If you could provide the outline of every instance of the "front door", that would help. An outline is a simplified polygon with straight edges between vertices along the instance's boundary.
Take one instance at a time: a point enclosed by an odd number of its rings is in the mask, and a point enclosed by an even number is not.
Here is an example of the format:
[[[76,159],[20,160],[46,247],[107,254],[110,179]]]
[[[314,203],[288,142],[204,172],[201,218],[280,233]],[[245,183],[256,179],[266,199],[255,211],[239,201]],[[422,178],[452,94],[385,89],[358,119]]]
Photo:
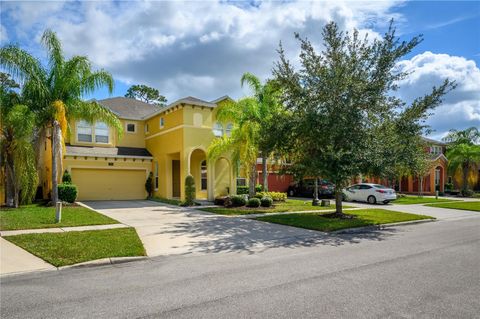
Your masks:
[[[172,160],[172,197],[180,197],[180,161],[178,160]]]
[[[435,169],[435,177],[434,182],[435,186],[435,190],[440,189],[440,169]]]

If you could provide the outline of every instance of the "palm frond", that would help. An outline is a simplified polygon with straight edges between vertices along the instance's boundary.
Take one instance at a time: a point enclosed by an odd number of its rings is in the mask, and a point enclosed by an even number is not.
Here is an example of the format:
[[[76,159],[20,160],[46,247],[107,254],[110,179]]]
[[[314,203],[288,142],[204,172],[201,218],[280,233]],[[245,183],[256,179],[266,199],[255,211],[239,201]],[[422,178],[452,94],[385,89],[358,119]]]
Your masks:
[[[241,86],[243,87],[245,83],[248,84],[253,91],[256,96],[260,94],[262,90],[262,86],[260,80],[254,75],[251,73],[247,72],[243,74],[241,80]]]
[[[64,60],[61,43],[56,34],[56,33],[49,29],[44,31],[42,36],[41,41],[48,51],[50,68],[55,70],[54,73],[58,75],[63,67]]]

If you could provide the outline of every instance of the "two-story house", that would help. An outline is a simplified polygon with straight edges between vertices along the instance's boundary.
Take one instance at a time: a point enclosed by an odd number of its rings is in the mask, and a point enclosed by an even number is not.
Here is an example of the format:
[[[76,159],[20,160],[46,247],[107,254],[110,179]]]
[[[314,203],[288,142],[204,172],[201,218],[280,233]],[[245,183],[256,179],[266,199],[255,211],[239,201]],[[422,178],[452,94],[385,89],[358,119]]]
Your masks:
[[[184,198],[184,181],[186,176],[190,174],[194,177],[197,191],[197,198],[213,200],[215,196],[236,192],[236,175],[228,156],[222,157],[213,162],[207,160],[206,151],[213,139],[231,133],[232,123],[221,123],[216,121],[216,107],[230,99],[226,96],[210,102],[191,97],[183,98],[161,108],[129,98],[117,97],[97,101],[117,115],[123,125],[124,133],[120,138],[116,131],[101,121],[91,124],[81,120],[70,124],[71,131],[67,140],[62,164],[64,170],[68,170],[72,176],[72,182],[78,186],[78,200],[129,200],[146,198],[145,184],[149,173],[153,173],[155,190],[154,195],[165,198]],[[44,198],[48,198],[51,188],[51,148],[47,140],[44,150],[42,168],[39,173]]]

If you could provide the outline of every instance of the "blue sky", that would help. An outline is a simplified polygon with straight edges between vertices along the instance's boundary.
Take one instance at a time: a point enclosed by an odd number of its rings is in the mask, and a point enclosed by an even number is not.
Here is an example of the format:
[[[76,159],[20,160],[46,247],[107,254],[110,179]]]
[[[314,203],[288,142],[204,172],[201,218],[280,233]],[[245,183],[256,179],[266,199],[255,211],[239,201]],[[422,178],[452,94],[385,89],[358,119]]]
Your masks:
[[[424,35],[424,41],[400,63],[399,67],[413,72],[410,78],[402,82],[398,94],[408,101],[424,94],[447,77],[458,82],[457,90],[450,93],[428,121],[434,130],[432,137],[438,138],[451,128],[461,129],[470,126],[480,126],[480,1],[343,1],[328,2],[288,1],[283,2],[175,1],[129,1],[47,2],[8,1],[0,3],[0,40],[3,45],[13,41],[41,58],[43,53],[39,43],[40,35],[46,27],[58,32],[68,56],[76,54],[87,55],[96,68],[103,68],[111,72],[117,82],[113,96],[122,96],[131,84],[146,84],[157,88],[170,101],[190,95],[210,101],[225,94],[238,98],[250,93],[240,87],[239,79],[243,72],[249,71],[264,79],[270,76],[273,63],[277,58],[276,48],[280,39],[292,61],[296,61],[298,54],[298,44],[293,38],[294,31],[306,36],[321,49],[320,28],[329,21],[334,20],[346,31],[356,27],[361,32],[377,36],[385,31],[391,18],[395,19],[398,33],[403,40],[420,33]],[[109,97],[107,90],[100,90],[92,96],[98,99]]]

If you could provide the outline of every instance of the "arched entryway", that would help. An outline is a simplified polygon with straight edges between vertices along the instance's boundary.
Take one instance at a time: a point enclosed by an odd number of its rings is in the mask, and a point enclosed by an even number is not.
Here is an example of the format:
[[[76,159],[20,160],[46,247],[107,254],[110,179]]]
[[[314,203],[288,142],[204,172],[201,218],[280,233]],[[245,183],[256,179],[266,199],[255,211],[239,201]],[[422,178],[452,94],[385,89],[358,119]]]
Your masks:
[[[201,199],[207,199],[208,195],[208,180],[207,176],[208,170],[206,155],[205,151],[201,149],[196,149],[191,152],[189,160],[189,173],[194,177],[196,189],[196,198]]]
[[[230,194],[232,190],[231,179],[231,169],[229,161],[225,158],[220,158],[215,161],[214,174],[214,197],[221,196]]]
[[[434,187],[433,191],[439,190],[437,191],[441,192],[444,192],[444,183],[445,185],[444,178],[444,167],[440,166],[437,166],[434,171],[434,177],[433,175],[434,180],[434,184],[433,182]]]

